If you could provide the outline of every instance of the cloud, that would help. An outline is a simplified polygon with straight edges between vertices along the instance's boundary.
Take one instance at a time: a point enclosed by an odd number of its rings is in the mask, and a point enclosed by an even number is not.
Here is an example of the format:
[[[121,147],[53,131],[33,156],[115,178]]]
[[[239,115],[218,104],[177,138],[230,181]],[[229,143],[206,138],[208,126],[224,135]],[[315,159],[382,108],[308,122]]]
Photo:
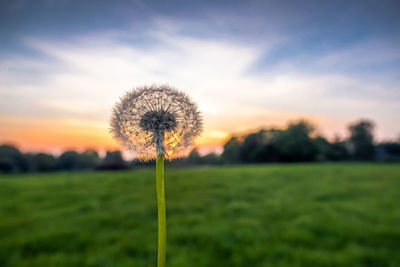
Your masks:
[[[381,123],[382,135],[393,135],[400,130],[392,125],[388,118],[395,121],[399,107],[398,83],[374,78],[355,76],[348,73],[321,72],[318,68],[304,70],[293,65],[280,66],[274,69],[260,69],[256,74],[248,70],[264,55],[279,47],[279,41],[271,39],[264,48],[258,45],[244,45],[241,41],[223,40],[183,36],[173,26],[169,25],[170,31],[156,29],[149,32],[149,37],[155,41],[149,45],[121,42],[121,37],[130,34],[119,32],[93,35],[67,42],[30,38],[26,39],[27,45],[42,54],[46,60],[27,57],[5,61],[0,66],[0,74],[3,81],[0,85],[0,103],[3,107],[1,113],[8,116],[22,116],[39,119],[47,118],[60,120],[66,128],[71,127],[71,121],[80,121],[73,126],[80,127],[93,120],[103,135],[108,135],[107,125],[113,103],[126,91],[135,86],[152,83],[168,83],[188,92],[199,105],[205,116],[205,133],[200,142],[204,144],[214,144],[225,138],[231,132],[243,131],[269,125],[284,125],[287,121],[302,117],[307,117],[318,123],[324,131],[336,132],[341,131],[349,121],[364,116],[368,116]],[[318,64],[326,65],[337,64],[351,52],[339,52],[336,56],[332,54],[321,58]],[[34,77],[25,78],[17,72],[22,69],[29,74],[36,71]],[[77,130],[71,137],[76,136]]]

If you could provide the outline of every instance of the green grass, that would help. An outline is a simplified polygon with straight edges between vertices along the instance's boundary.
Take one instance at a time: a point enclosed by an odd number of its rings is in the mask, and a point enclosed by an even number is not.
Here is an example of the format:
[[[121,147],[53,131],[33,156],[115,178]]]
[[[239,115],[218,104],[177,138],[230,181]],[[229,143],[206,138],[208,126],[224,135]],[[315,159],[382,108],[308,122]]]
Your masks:
[[[294,164],[290,165],[263,165],[182,169],[166,168],[167,228],[167,266],[185,267],[208,266],[216,267],[237,266],[400,266],[400,165],[390,164]],[[151,169],[140,169],[131,171],[58,173],[0,176],[0,266],[156,266],[157,216],[155,182],[155,171]]]

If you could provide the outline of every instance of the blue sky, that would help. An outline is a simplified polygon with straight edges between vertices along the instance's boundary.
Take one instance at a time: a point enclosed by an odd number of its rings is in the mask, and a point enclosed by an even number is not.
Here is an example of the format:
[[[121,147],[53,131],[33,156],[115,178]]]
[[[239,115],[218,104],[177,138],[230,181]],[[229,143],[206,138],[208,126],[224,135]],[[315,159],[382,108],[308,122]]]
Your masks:
[[[331,136],[338,134],[345,137],[347,124],[360,118],[370,118],[376,122],[377,139],[394,139],[400,135],[400,44],[400,4],[395,1],[73,1],[66,0],[25,1],[1,1],[0,9],[0,141],[13,141],[28,149],[34,149],[88,146],[113,146],[107,130],[111,107],[121,94],[132,87],[149,83],[169,83],[189,93],[198,103],[204,114],[206,131],[199,143],[208,147],[218,146],[229,133],[242,132],[264,126],[281,126],[291,120],[306,118],[317,124],[321,133]],[[33,138],[45,130],[53,138]]]

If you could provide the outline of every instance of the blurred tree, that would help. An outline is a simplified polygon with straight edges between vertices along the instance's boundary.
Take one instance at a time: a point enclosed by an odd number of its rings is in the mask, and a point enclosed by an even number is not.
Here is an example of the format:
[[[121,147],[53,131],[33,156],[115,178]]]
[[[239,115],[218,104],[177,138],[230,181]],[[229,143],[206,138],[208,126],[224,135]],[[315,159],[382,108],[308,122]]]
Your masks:
[[[240,150],[242,143],[239,139],[238,137],[233,136],[225,143],[223,148],[223,152],[221,156],[221,160],[226,163],[239,163],[240,161]]]
[[[176,167],[180,166],[201,165],[205,164],[208,165],[213,165],[220,164],[220,158],[218,154],[212,153],[202,156],[199,153],[197,148],[194,148],[189,154],[186,158],[179,158],[171,160],[166,163],[170,166],[176,166]]]
[[[36,154],[28,152],[29,153],[24,153],[23,155],[27,165],[27,171],[29,172],[33,172],[37,171],[37,165],[35,157],[36,157]]]
[[[35,169],[41,172],[52,171],[56,170],[57,166],[57,160],[53,155],[42,153],[38,153],[33,156],[34,158]]]
[[[276,149],[278,150],[280,161],[288,162],[303,161],[313,161],[317,159],[319,151],[318,143],[309,136],[314,131],[314,127],[309,123],[303,120],[301,120],[297,122],[290,123],[287,129],[281,132],[276,136],[275,141]]]
[[[105,158],[103,159],[97,167],[97,169],[104,170],[111,170],[126,169],[128,166],[126,162],[124,160],[120,151],[107,151]]]
[[[322,136],[317,136],[316,138],[312,138],[312,139],[316,146],[317,150],[316,160],[319,161],[323,161],[328,160],[328,156],[330,148],[330,144],[331,145],[327,139]]]
[[[194,148],[189,154],[186,160],[186,163],[190,165],[197,165],[202,163],[202,159],[199,153],[197,148]]]
[[[100,159],[99,154],[94,150],[85,150],[81,155],[81,163],[83,168],[88,169],[92,169],[96,168],[99,163]]]
[[[349,159],[349,152],[345,141],[342,140],[337,136],[333,142],[329,144],[328,150],[326,155],[326,159],[332,161],[344,161]]]
[[[128,167],[136,167],[151,166],[155,166],[155,160],[146,160],[146,161],[135,158],[131,162],[127,163]],[[183,160],[181,159],[175,159],[171,161],[166,161],[165,164],[170,164],[170,163],[175,161],[176,160]],[[100,163],[101,165],[101,162]]]
[[[240,148],[239,154],[241,161],[246,162],[264,162],[277,161],[278,157],[277,151],[274,144],[275,138],[280,131],[274,129],[264,130],[264,129],[254,133],[250,134],[246,136]]]
[[[210,153],[208,154],[204,156],[203,156],[201,160],[202,164],[213,165],[221,164],[220,163],[220,158],[217,154],[213,153]]]
[[[242,162],[260,162],[263,155],[264,149],[263,150],[264,142],[265,144],[264,139],[263,130],[260,131],[256,133],[252,133],[247,135],[244,140],[240,147],[239,153],[239,157]]]
[[[63,170],[76,170],[82,168],[82,164],[80,154],[75,151],[67,151],[63,153],[62,153],[58,159],[58,167]]]
[[[386,142],[379,144],[376,149],[377,152],[376,155],[377,160],[390,162],[399,161],[400,161],[400,142]]]
[[[29,165],[26,159],[22,153],[14,146],[9,144],[2,144],[4,145],[0,145],[0,171],[3,172],[25,172],[29,170]]]
[[[2,155],[0,157],[0,171],[3,172],[7,173],[12,172],[16,172],[18,171],[18,167],[14,160],[10,157],[9,157]]]
[[[375,124],[371,121],[364,119],[349,126],[350,136],[348,141],[351,154],[352,158],[356,160],[372,160],[374,157],[373,131],[374,125]]]

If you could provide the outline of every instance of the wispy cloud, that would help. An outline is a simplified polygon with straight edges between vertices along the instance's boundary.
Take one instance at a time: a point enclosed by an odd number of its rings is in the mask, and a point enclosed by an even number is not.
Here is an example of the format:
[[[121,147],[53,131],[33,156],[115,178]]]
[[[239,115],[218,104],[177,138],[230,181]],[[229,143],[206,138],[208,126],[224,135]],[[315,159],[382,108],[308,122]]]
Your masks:
[[[323,131],[332,133],[342,131],[348,121],[367,116],[379,122],[380,136],[394,136],[399,130],[392,122],[399,118],[399,81],[337,71],[322,67],[339,65],[352,55],[359,57],[372,46],[367,44],[323,55],[313,61],[308,68],[303,68],[294,61],[271,68],[261,68],[256,72],[250,71],[261,58],[279,48],[285,38],[270,36],[263,46],[259,43],[247,44],[240,40],[236,41],[185,35],[174,21],[168,20],[167,25],[158,26],[146,34],[152,41],[146,44],[127,41],[130,32],[119,31],[74,38],[71,42],[37,38],[26,38],[26,45],[40,53],[43,57],[31,57],[11,58],[2,62],[0,66],[0,96],[1,113],[8,119],[13,116],[23,116],[39,120],[44,118],[56,119],[67,128],[71,127],[71,121],[75,121],[74,127],[80,127],[91,121],[95,123],[98,135],[108,135],[107,125],[112,105],[123,92],[135,86],[151,83],[168,83],[188,92],[198,103],[205,116],[206,131],[200,142],[204,144],[213,144],[225,138],[229,132],[236,132],[269,125],[283,125],[288,120],[304,117],[310,118],[318,123]],[[367,59],[361,59],[357,64],[379,64],[383,61],[394,59],[399,51],[394,47],[391,51],[383,51],[381,56],[374,55]],[[5,124],[4,116],[0,123]]]

